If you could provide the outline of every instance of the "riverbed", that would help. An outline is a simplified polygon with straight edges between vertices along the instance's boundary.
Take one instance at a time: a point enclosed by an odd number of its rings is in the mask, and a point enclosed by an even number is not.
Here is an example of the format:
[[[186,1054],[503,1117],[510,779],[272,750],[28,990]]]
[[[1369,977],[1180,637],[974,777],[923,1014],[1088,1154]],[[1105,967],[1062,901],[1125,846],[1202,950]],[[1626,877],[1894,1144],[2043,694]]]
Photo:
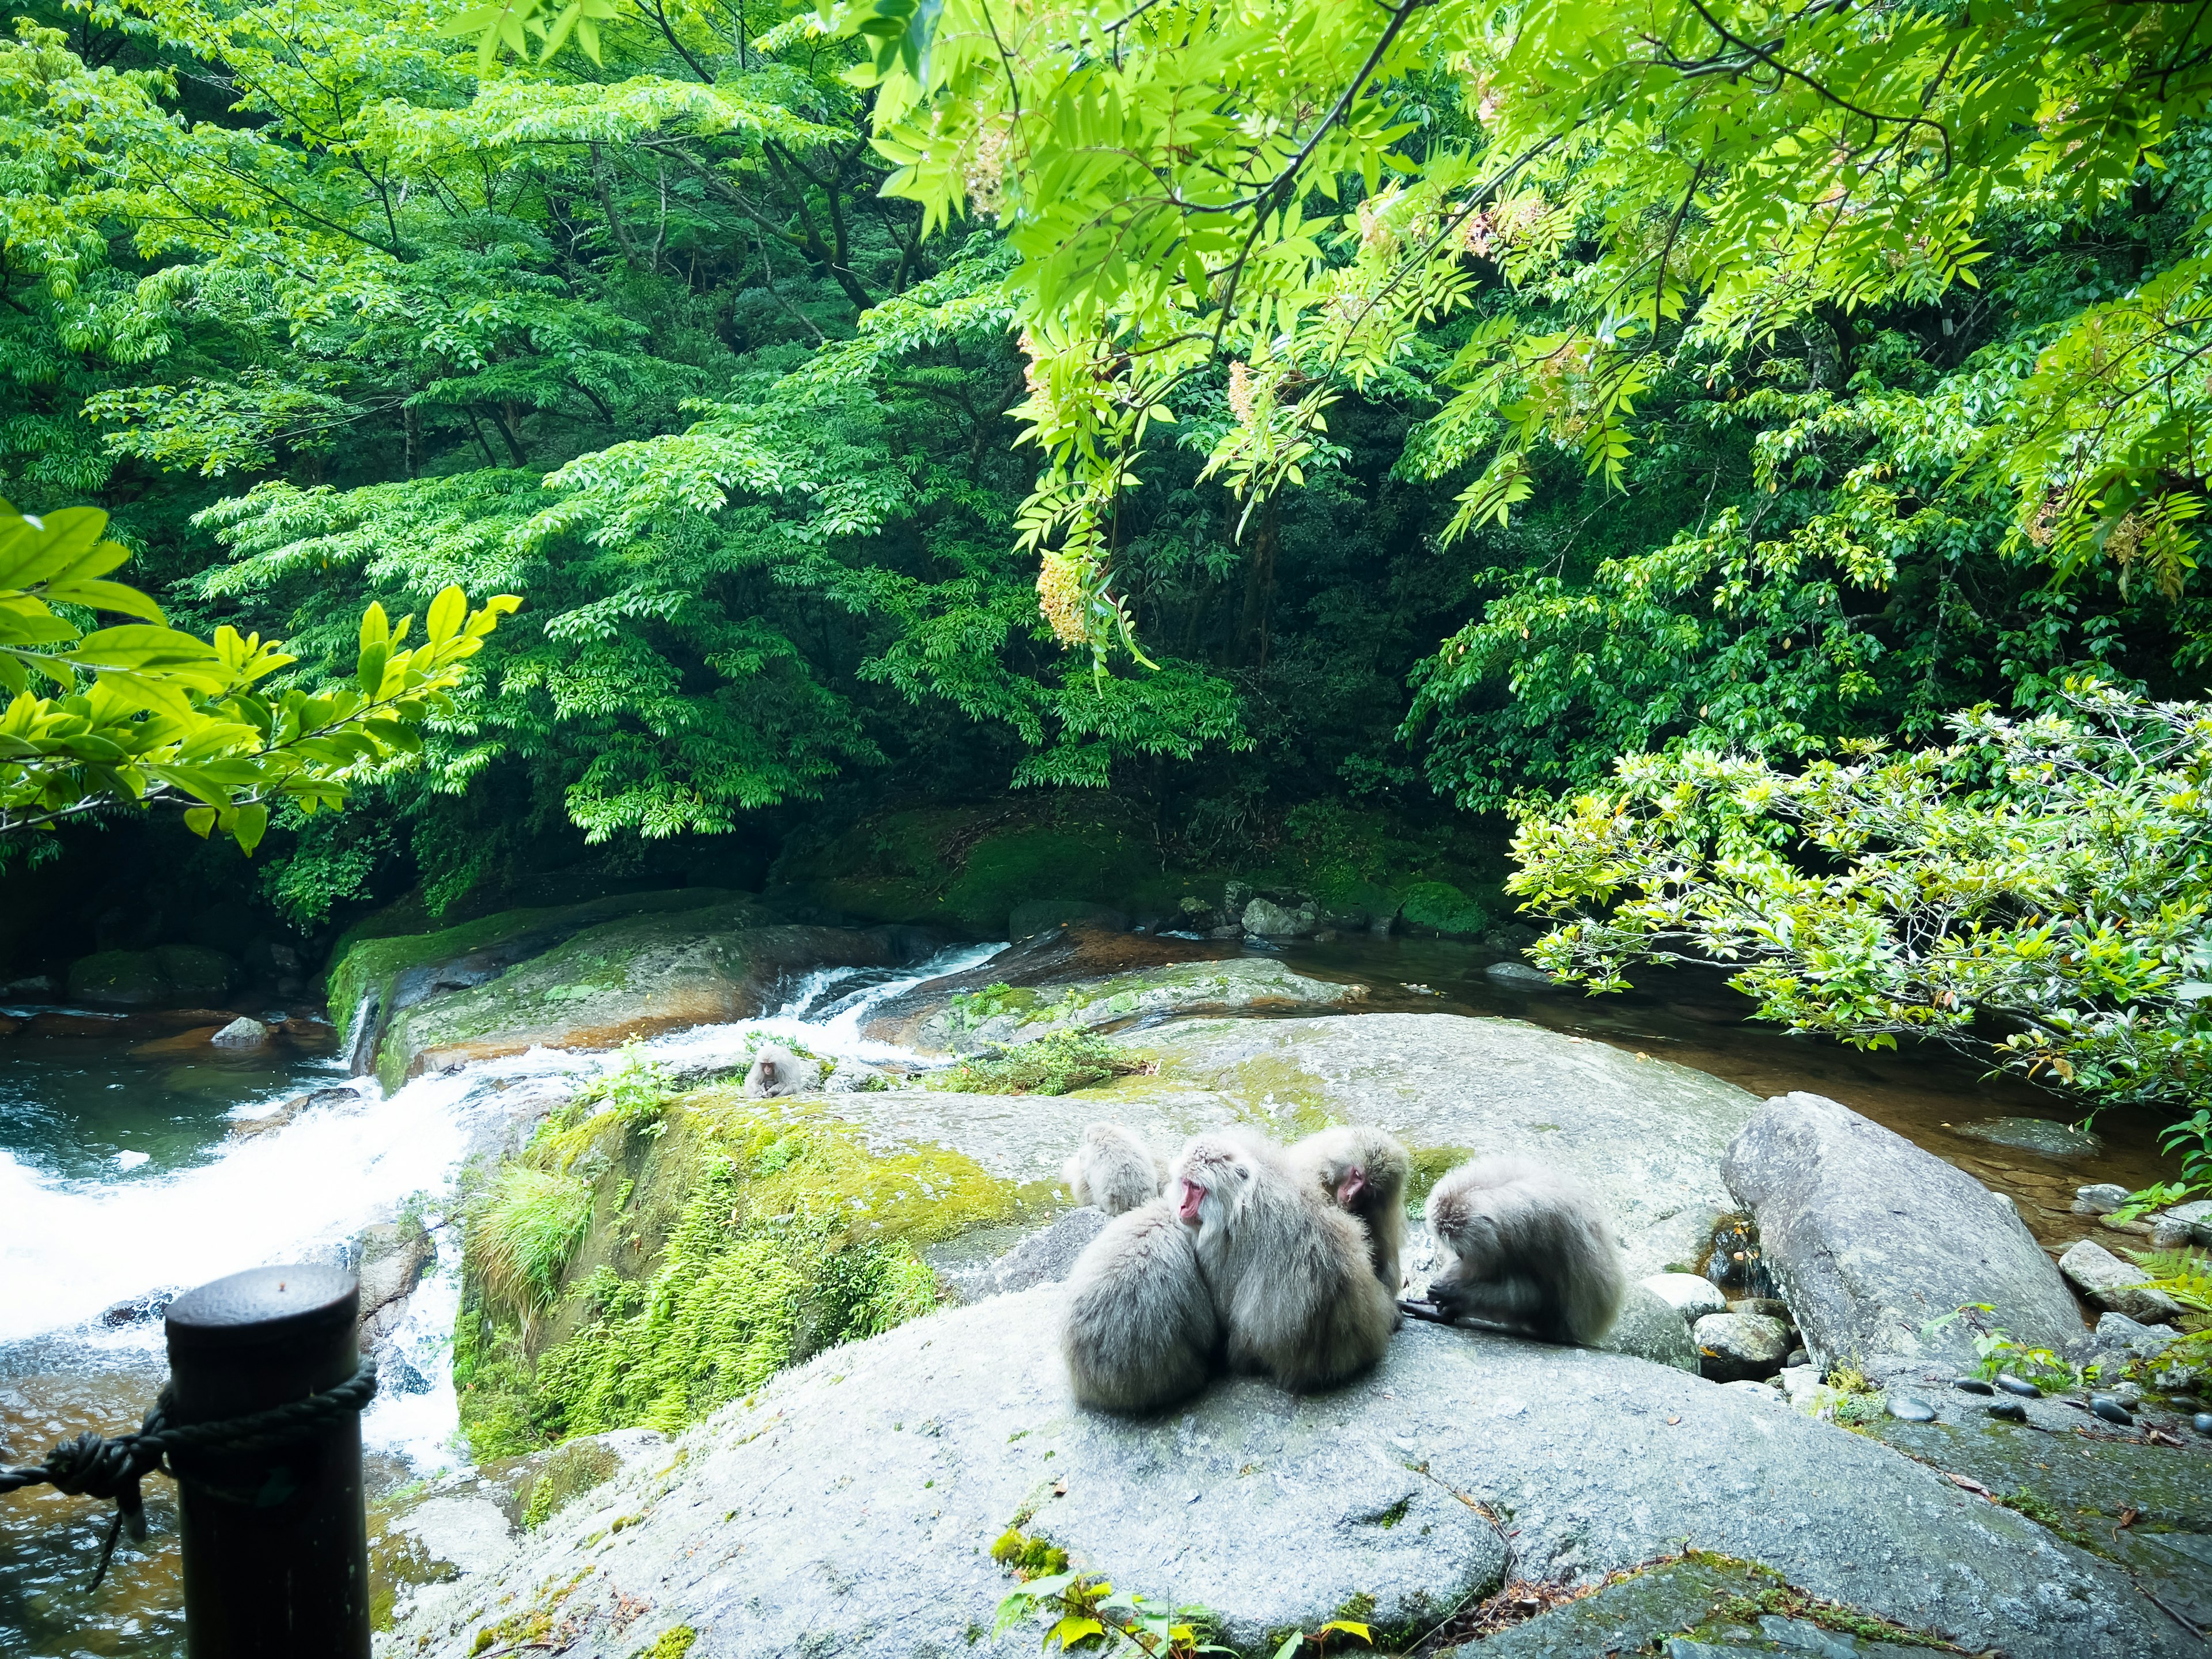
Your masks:
[[[412,1206],[440,1243],[440,1261],[396,1339],[421,1386],[379,1397],[363,1421],[373,1482],[387,1488],[453,1465],[455,1413],[446,1351],[458,1298],[458,1228],[446,1212],[460,1163],[503,1118],[502,1095],[548,1073],[596,1073],[618,1057],[542,1051],[410,1084],[387,1100],[310,1043],[230,1056],[149,1052],[143,1038],[17,1036],[0,1042],[0,1461],[27,1461],[67,1434],[134,1425],[161,1378],[159,1295],[269,1260],[334,1258],[362,1227]],[[1803,1088],[1838,1098],[2013,1196],[2039,1240],[2058,1246],[2094,1229],[2067,1208],[2075,1186],[2098,1180],[2137,1188],[2162,1175],[2152,1117],[2109,1117],[2068,1151],[2069,1103],[1939,1048],[1867,1054],[1747,1022],[1750,1006],[1713,975],[1678,970],[1626,995],[1599,998],[1497,974],[1498,954],[1455,943],[1353,937],[1272,948],[1301,972],[1369,986],[1368,1008],[1513,1017],[1712,1073],[1760,1095]],[[106,1583],[82,1595],[106,1511],[43,1490],[0,1499],[0,1656],[116,1655],[169,1659],[181,1652],[171,1488],[160,1478],[148,1483],[152,1535],[143,1547],[124,1546]],[[651,1056],[687,1070],[709,1066],[762,1030],[799,1039],[817,1051],[878,1061],[911,1059],[858,1036],[872,1006],[930,978],[980,964],[997,946],[951,950],[915,969],[826,971],[805,976],[772,1018],[674,1033],[644,1045]],[[352,1087],[263,1133],[240,1133],[276,1102],[332,1085]],[[1969,1132],[1992,1123],[2030,1126],[2051,1131],[2042,1151],[1989,1142]]]

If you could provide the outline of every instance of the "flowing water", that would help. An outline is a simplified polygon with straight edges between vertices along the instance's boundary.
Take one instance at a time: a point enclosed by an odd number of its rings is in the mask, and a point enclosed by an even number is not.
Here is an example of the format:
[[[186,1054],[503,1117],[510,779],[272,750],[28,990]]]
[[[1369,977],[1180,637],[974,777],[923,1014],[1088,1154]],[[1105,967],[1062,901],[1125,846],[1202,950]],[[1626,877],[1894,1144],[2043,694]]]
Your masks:
[[[334,1258],[362,1227],[414,1206],[438,1244],[438,1262],[392,1340],[412,1376],[405,1393],[386,1387],[363,1419],[374,1480],[389,1485],[453,1465],[457,1415],[446,1352],[459,1300],[458,1229],[444,1212],[460,1161],[508,1119],[507,1094],[552,1076],[583,1080],[622,1058],[542,1050],[409,1084],[387,1099],[367,1079],[261,1134],[233,1133],[283,1097],[345,1082],[334,1061],[309,1055],[178,1058],[94,1038],[18,1039],[0,1044],[0,1462],[28,1461],[80,1429],[112,1431],[137,1420],[164,1373],[159,1318],[104,1322],[158,1304],[159,1295],[265,1261]],[[1742,1023],[1749,1006],[1709,975],[1674,972],[1629,995],[1601,999],[1494,977],[1495,953],[1441,942],[1349,939],[1291,946],[1282,953],[1299,970],[1371,986],[1370,1007],[1516,1017],[1715,1073],[1761,1095],[1801,1087],[1834,1096],[2012,1194],[2046,1244],[2092,1230],[2065,1208],[2074,1186],[2097,1179],[2138,1188],[2160,1174],[2151,1121],[2106,1119],[2099,1150],[2060,1156],[1989,1144],[1960,1131],[1994,1119],[2062,1126],[2074,1115],[2057,1099],[1940,1052],[1867,1055]],[[40,1488],[0,1499],[0,1656],[108,1655],[167,1659],[181,1652],[172,1487],[161,1478],[148,1482],[149,1540],[119,1549],[114,1571],[94,1595],[81,1594],[107,1511]],[[999,946],[951,951],[914,969],[825,969],[804,976],[775,1017],[671,1034],[642,1045],[648,1057],[686,1073],[732,1064],[759,1035],[798,1040],[814,1051],[872,1061],[912,1058],[859,1034],[875,1006],[924,981],[981,963]]]

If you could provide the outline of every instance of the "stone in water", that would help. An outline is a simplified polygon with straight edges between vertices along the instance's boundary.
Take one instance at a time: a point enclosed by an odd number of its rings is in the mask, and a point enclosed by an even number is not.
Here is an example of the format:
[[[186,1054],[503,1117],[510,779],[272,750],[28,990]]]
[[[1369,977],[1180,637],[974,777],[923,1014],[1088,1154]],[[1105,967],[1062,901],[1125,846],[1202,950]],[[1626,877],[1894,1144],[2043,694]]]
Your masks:
[[[1890,1415],[1900,1420],[1910,1422],[1928,1422],[1936,1420],[1937,1413],[1929,1403],[1915,1396],[1893,1394],[1888,1399],[1887,1407]]]
[[[2212,1412],[2199,1412],[2192,1418],[2192,1427],[2200,1434],[2212,1436]]]
[[[2134,1420],[2132,1415],[2120,1401],[2110,1395],[2098,1394],[2091,1396],[2091,1409],[2094,1414],[2106,1421],[2124,1426],[2131,1425]]]
[[[1990,1417],[2002,1420],[2024,1424],[2028,1420],[2025,1407],[2017,1401],[1996,1401],[1987,1407]]]
[[[1974,1395],[1987,1395],[1993,1394],[1994,1390],[1989,1382],[1977,1378],[1962,1376],[1955,1379],[1953,1387]]]
[[[2104,1150],[2100,1136],[2068,1124],[2033,1117],[2008,1116],[1955,1126],[1957,1133],[1992,1144],[2056,1158],[2092,1156]]]
[[[2040,1398],[2043,1392],[2039,1387],[2010,1374],[2000,1374],[1996,1379],[1996,1386],[2005,1392],[2022,1398]]]

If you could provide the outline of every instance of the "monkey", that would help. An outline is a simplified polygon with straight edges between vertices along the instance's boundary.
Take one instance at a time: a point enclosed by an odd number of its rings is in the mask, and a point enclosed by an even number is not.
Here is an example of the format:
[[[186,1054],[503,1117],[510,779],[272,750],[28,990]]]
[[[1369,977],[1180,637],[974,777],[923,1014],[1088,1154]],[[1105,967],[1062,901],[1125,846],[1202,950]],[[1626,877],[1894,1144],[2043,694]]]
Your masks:
[[[1137,1135],[1116,1124],[1094,1121],[1084,1132],[1076,1152],[1063,1166],[1063,1178],[1077,1204],[1092,1204],[1113,1218],[1150,1202],[1159,1195],[1166,1173],[1162,1164]]]
[[[1226,1359],[1235,1370],[1266,1374],[1292,1392],[1312,1392],[1345,1381],[1379,1361],[1398,1322],[1395,1300],[1373,1272],[1364,1229],[1297,1172],[1281,1149],[1250,1135],[1230,1130],[1198,1135],[1185,1146],[1171,1176],[1170,1194],[1182,1224],[1194,1232],[1198,1261],[1226,1334]]]
[[[1446,1319],[1471,1316],[1521,1328],[1547,1341],[1583,1346],[1595,1345],[1614,1324],[1626,1291],[1626,1274],[1596,1198],[1579,1182],[1526,1158],[1495,1154],[1456,1167],[1439,1181],[1426,1200],[1426,1220],[1440,1248],[1452,1258],[1429,1285],[1429,1298]]]
[[[1402,1282],[1401,1262],[1405,1230],[1404,1193],[1411,1160],[1403,1145],[1377,1129],[1358,1127],[1338,1127],[1318,1132],[1295,1143],[1287,1151],[1293,1165],[1366,1227],[1371,1263],[1378,1280],[1395,1300]]]
[[[1062,1350],[1078,1401],[1085,1405],[1121,1413],[1145,1413],[1172,1404],[1198,1391],[1214,1369],[1222,1344],[1218,1318],[1200,1268],[1193,1237],[1166,1199],[1158,1199],[1115,1217],[1079,1256],[1069,1275],[1070,1293],[1060,1331]]]
[[[742,1086],[744,1095],[754,1098],[780,1097],[800,1092],[819,1080],[821,1068],[817,1061],[802,1059],[781,1045],[768,1044],[757,1050]]]

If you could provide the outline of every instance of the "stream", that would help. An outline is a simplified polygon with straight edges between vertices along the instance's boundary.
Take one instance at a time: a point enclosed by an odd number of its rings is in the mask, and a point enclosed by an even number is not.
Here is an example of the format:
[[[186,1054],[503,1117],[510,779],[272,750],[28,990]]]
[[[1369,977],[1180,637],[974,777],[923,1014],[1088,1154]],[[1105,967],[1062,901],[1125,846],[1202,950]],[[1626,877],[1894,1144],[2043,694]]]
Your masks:
[[[142,1042],[73,1036],[0,1042],[0,1462],[31,1461],[63,1437],[136,1425],[163,1376],[159,1295],[270,1261],[337,1259],[358,1231],[411,1205],[429,1227],[439,1258],[393,1340],[420,1386],[381,1394],[362,1419],[373,1493],[454,1466],[457,1413],[446,1355],[459,1300],[459,1228],[445,1211],[464,1158],[498,1139],[507,1091],[546,1077],[589,1078],[623,1056],[542,1050],[410,1083],[387,1099],[327,1055],[300,1049],[181,1062]],[[2075,1185],[2109,1179],[2137,1188],[2161,1174],[2152,1117],[2115,1117],[2097,1125],[2097,1144],[2065,1148],[2070,1110],[2053,1097],[1940,1050],[1867,1054],[1744,1023],[1749,1006],[1713,975],[1678,969],[1625,995],[1597,999],[1491,974],[1498,953],[1446,942],[1359,937],[1267,948],[1303,973],[1370,986],[1370,1009],[1505,1015],[1706,1071],[1763,1096],[1795,1087],[1829,1094],[2012,1195],[2039,1240],[2060,1245],[2091,1230],[2067,1208]],[[120,1547],[108,1579],[89,1597],[82,1593],[108,1510],[40,1488],[0,1499],[0,1656],[94,1655],[173,1659],[183,1651],[172,1484],[148,1481],[149,1540]],[[878,1062],[915,1058],[858,1033],[874,1006],[927,980],[981,964],[1000,945],[950,950],[913,969],[823,970],[803,976],[774,1017],[672,1033],[641,1045],[646,1057],[693,1073],[730,1063],[758,1033],[799,1040],[817,1052]],[[350,1088],[263,1133],[236,1133],[282,1099],[333,1085]],[[2042,1148],[1996,1143],[1965,1132],[1995,1121]]]

